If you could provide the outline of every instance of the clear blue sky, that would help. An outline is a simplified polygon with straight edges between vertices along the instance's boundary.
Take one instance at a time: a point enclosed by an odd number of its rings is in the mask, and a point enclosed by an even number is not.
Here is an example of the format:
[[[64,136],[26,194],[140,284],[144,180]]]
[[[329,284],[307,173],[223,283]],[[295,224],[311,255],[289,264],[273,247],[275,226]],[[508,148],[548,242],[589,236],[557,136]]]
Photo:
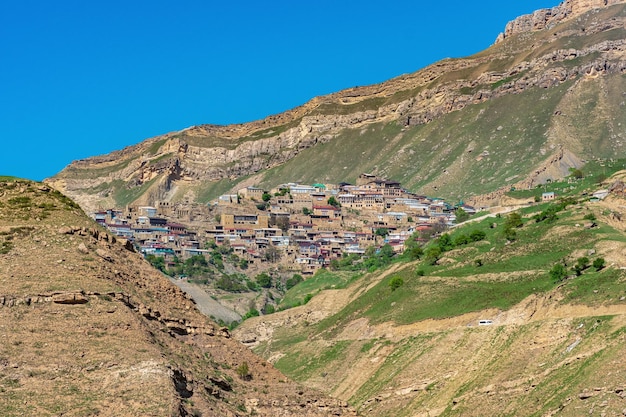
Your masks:
[[[509,20],[538,9],[557,5],[559,0],[469,1],[453,0],[434,2],[411,0],[383,1],[366,0],[274,1],[155,0],[95,1],[3,0],[0,5],[0,173],[39,180],[54,175],[73,160],[106,153],[139,142],[147,138],[193,125],[239,123],[258,119],[295,107],[316,96],[358,85],[368,85],[420,69],[443,58],[468,56],[490,46]]]

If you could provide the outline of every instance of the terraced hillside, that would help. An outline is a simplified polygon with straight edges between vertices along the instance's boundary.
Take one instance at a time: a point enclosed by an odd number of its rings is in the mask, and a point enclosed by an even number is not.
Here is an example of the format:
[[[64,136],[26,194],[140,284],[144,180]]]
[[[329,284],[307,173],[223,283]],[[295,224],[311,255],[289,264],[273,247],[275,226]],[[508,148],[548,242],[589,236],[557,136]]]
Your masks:
[[[290,382],[283,374],[232,339],[228,331],[217,326],[200,313],[186,296],[138,255],[92,222],[73,201],[44,185],[15,179],[3,179],[0,183],[0,353],[0,415],[5,416],[225,416],[301,416],[356,415],[346,404]]]
[[[535,205],[513,213],[488,218],[459,227],[427,245],[422,253],[413,251],[414,260],[406,256],[387,269],[363,275],[343,271],[321,274],[291,289],[284,299],[290,300],[310,293],[308,304],[245,321],[234,334],[291,378],[349,402],[365,416],[541,416],[622,415],[626,409],[626,228],[625,199],[614,195],[594,204],[578,194],[573,198]]]
[[[454,200],[492,193],[492,201],[501,195],[500,190],[537,184],[566,175],[571,167],[580,167],[586,160],[617,157],[625,151],[626,90],[626,4],[622,1],[568,0],[556,8],[520,18],[508,26],[504,35],[491,48],[468,58],[444,60],[412,74],[401,76],[378,85],[357,87],[315,99],[288,112],[246,124],[226,126],[202,125],[150,139],[111,154],[74,162],[49,181],[89,210],[101,206],[122,206],[131,202],[146,203],[187,200],[204,202],[230,190],[252,184],[270,187],[287,181],[330,182],[352,181],[363,171],[400,180],[409,189]]]

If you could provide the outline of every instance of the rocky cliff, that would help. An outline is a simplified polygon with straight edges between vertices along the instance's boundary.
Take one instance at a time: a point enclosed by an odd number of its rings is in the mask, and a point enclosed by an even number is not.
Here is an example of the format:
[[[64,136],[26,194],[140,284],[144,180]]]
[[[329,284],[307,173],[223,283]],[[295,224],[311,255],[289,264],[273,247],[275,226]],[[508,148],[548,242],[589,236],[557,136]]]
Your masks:
[[[248,181],[260,183],[300,180],[347,181],[365,170],[394,176],[401,172],[403,182],[416,190],[434,191],[456,197],[451,178],[442,178],[437,172],[469,173],[467,159],[424,158],[444,142],[457,148],[480,145],[487,148],[494,135],[486,134],[480,114],[491,111],[509,111],[507,123],[517,125],[510,134],[528,142],[525,147],[547,149],[571,140],[550,128],[559,123],[551,116],[542,132],[527,133],[531,120],[516,120],[527,111],[511,100],[505,109],[498,102],[512,96],[535,96],[548,103],[548,95],[555,95],[546,111],[576,125],[579,114],[559,112],[559,101],[571,101],[590,79],[619,80],[626,71],[625,1],[567,1],[558,7],[522,17],[509,24],[497,44],[488,50],[469,58],[444,60],[412,74],[404,75],[380,84],[353,88],[315,99],[295,109],[251,123],[226,126],[202,125],[151,139],[108,155],[74,162],[51,180],[54,185],[74,198],[85,208],[92,209],[100,205],[122,205],[131,202],[153,203],[158,200],[190,199],[204,201],[252,176]],[[330,164],[330,159],[320,152],[310,151],[325,143],[338,149],[354,149],[348,138],[360,137],[357,145],[364,154],[378,155],[374,158],[350,158],[349,171],[337,169],[341,161]],[[467,115],[467,120],[456,120],[483,134],[478,137],[464,137],[457,132],[448,132],[447,137],[439,136],[448,124],[442,120],[450,114]],[[592,143],[585,155],[571,149],[580,158],[607,157],[606,148],[596,147],[585,132],[577,131],[573,148]],[[625,128],[616,124],[623,110],[618,101],[611,99],[604,115],[596,117],[612,125],[608,128],[621,135]],[[465,187],[475,194],[493,191],[510,183],[511,174],[502,170],[494,174],[489,186]],[[521,178],[541,166],[549,156],[536,151],[514,170]],[[383,139],[377,127],[395,134],[396,147],[380,152],[391,138]],[[472,181],[471,177],[458,176],[455,181]],[[281,166],[281,175],[267,174]],[[399,169],[402,165],[412,167],[413,172]],[[618,139],[613,144],[622,150]]]
[[[553,27],[564,20],[573,18],[593,10],[624,3],[624,0],[566,0],[555,8],[542,9],[530,14],[522,16],[508,23],[503,33],[499,35],[496,42],[500,42],[516,34],[525,33]]]

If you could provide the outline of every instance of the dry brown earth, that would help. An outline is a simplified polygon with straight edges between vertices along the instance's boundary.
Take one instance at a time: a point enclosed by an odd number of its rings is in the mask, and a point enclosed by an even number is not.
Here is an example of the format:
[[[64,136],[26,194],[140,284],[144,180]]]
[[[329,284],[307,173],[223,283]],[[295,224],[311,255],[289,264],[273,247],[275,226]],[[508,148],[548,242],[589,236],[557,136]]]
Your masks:
[[[199,312],[189,298],[134,252],[99,228],[70,201],[46,186],[24,181],[0,183],[0,416],[201,416],[300,416],[355,415],[346,403],[293,383],[269,364],[232,339],[227,330],[218,327]]]

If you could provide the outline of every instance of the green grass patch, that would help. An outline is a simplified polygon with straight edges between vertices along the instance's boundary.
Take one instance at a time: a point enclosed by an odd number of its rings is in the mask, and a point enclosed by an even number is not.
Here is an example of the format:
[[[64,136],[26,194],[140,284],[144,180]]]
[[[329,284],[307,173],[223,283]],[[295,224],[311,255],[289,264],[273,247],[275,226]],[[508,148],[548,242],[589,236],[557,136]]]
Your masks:
[[[127,188],[122,180],[115,180],[113,183],[115,190],[113,194],[116,202],[120,207],[123,207],[138,199],[142,195],[161,177],[159,175],[151,180],[144,183],[137,187]]]
[[[334,272],[323,269],[318,271],[315,275],[303,281],[287,291],[278,308],[284,308],[301,304],[303,303],[307,295],[317,294],[321,290],[345,288],[348,283],[352,282],[359,276],[353,272],[338,271]]]
[[[376,371],[358,390],[348,401],[352,404],[359,405],[381,392],[385,387],[389,387],[391,383],[404,368],[427,353],[435,346],[436,342],[445,336],[445,331],[437,334],[426,333],[411,337],[403,340],[394,346],[393,352],[388,355],[385,360]]]
[[[159,150],[167,141],[167,139],[160,139],[151,144],[147,151],[147,153],[152,154],[150,155],[155,155]]]
[[[325,371],[332,371],[332,367],[336,366],[346,354],[346,350],[354,342],[350,341],[335,341],[330,346],[320,347],[318,345],[314,351],[304,350],[299,350],[291,353],[276,362],[276,367],[291,378],[297,381],[303,381],[308,379],[314,375],[319,375]]]
[[[565,304],[582,304],[594,307],[606,304],[615,304],[620,302],[620,298],[626,296],[625,282],[626,272],[612,268],[606,268],[598,272],[594,271],[592,266],[580,276],[571,278],[564,289],[565,296],[561,302]]]

